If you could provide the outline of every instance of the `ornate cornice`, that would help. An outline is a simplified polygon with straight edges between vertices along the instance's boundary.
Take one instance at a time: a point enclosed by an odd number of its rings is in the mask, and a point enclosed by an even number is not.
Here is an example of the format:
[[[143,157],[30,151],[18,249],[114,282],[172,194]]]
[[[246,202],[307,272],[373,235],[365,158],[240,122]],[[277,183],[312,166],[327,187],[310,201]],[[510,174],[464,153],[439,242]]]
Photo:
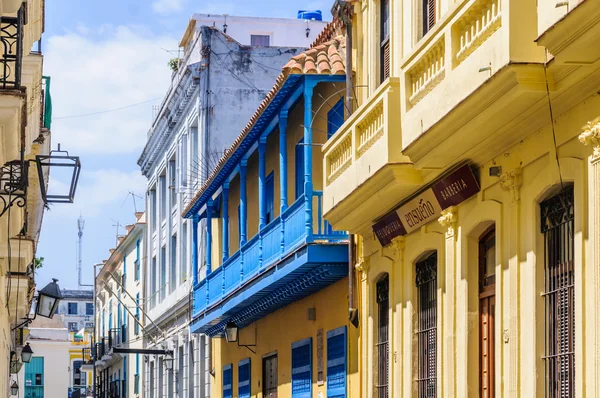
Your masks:
[[[579,140],[585,145],[589,145],[593,147],[593,159],[596,160],[600,159],[600,118],[599,116],[582,127],[583,132],[579,136]]]
[[[442,211],[442,215],[438,219],[438,221],[442,226],[447,228],[446,236],[451,237],[455,235],[455,231],[458,219],[457,214],[457,210],[458,210],[456,206],[452,206]]]
[[[517,202],[520,198],[520,189],[522,185],[522,171],[521,166],[511,171],[503,173],[500,177],[500,181],[502,189],[511,193],[512,198],[513,202]]]

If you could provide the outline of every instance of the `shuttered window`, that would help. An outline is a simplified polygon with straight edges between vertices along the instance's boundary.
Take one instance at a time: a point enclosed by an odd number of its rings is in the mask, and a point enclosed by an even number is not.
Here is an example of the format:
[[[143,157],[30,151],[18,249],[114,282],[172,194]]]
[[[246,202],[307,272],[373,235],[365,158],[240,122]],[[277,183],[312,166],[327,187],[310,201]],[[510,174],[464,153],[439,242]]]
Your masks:
[[[223,367],[223,398],[231,398],[233,397],[232,380],[233,382],[232,371],[232,366],[233,365],[229,364]]]
[[[436,22],[436,0],[423,0],[423,35],[430,31],[434,26]]]
[[[292,345],[292,398],[310,398],[312,395],[312,338],[308,338],[294,343]]]
[[[243,360],[239,362],[238,369],[238,398],[250,398],[251,376],[250,378],[251,373],[250,358]]]
[[[389,306],[389,276],[387,276],[376,285],[378,309],[378,330],[376,347],[377,357],[377,394],[378,398],[388,398],[389,394],[389,362],[388,358],[389,348],[389,316],[388,312]]]
[[[545,367],[546,397],[558,398],[575,397],[575,359],[574,355],[575,343],[574,256],[574,198],[573,187],[569,186],[557,195],[541,203],[541,223],[545,244],[544,290],[545,312]]]
[[[417,318],[417,345],[418,374],[417,381],[419,398],[431,398],[436,397],[436,360],[437,338],[437,253],[433,253],[423,260],[416,264],[416,285],[418,293]]]
[[[380,63],[381,67],[380,76],[380,81],[382,82],[390,76],[390,17],[389,0],[381,0],[380,9],[381,26],[380,29]]]
[[[344,398],[348,395],[346,394],[347,356],[347,328],[344,326],[327,332],[327,398]]]

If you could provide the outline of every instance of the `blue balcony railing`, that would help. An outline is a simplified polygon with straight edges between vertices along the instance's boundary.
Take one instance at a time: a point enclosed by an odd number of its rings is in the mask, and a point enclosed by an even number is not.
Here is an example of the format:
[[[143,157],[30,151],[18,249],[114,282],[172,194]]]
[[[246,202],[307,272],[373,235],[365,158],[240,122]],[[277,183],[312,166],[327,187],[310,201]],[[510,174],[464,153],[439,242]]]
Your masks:
[[[348,235],[344,232],[333,231],[326,221],[322,219],[322,192],[316,190],[313,195],[313,209],[316,213],[312,236],[308,236],[305,220],[305,196],[300,196],[281,216],[276,218],[242,246],[240,250],[235,253],[194,287],[194,317],[219,302],[270,267],[284,258],[304,244],[316,241],[320,243],[333,243],[346,241]]]

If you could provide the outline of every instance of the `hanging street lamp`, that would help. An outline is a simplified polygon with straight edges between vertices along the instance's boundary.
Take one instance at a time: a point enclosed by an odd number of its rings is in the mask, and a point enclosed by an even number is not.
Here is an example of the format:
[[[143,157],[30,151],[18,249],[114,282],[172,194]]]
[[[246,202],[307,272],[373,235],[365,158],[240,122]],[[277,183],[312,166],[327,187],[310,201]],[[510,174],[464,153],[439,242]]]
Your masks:
[[[21,352],[21,356],[23,364],[24,363],[30,363],[31,359],[32,359],[33,351],[31,348],[29,343],[27,343],[23,348]]]
[[[58,144],[58,149],[50,151],[49,155],[37,155],[35,160],[37,167],[42,197],[45,203],[73,203],[74,198],[81,168],[81,163],[78,156],[69,156],[69,152],[61,150],[60,144]],[[44,183],[45,176],[47,176],[51,170],[59,170],[71,169],[70,178],[70,182],[68,191],[55,194],[49,194]]]
[[[62,296],[60,289],[57,283],[59,281],[53,277],[53,281],[47,285],[41,290],[39,292],[37,306],[36,310],[36,314],[44,317],[51,318],[55,314]]]
[[[19,389],[18,385],[16,381],[13,381],[12,385],[11,383],[11,394],[12,396],[16,396],[18,393],[18,389]]]

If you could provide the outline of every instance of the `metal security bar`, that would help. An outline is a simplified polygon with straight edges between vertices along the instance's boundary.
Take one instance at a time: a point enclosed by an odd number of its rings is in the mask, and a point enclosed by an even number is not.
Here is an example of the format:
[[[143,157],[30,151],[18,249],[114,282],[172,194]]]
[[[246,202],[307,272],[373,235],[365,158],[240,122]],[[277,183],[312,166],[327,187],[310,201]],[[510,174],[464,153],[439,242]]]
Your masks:
[[[22,54],[23,26],[23,6],[18,10],[17,17],[4,17],[0,18],[0,49],[1,53],[0,62],[0,89],[7,90],[15,90],[20,88],[21,82]]]
[[[557,195],[541,203],[541,223],[544,236],[545,265],[544,269],[545,291],[543,295],[545,303],[545,363],[546,397],[557,398],[571,398],[575,396],[575,360],[574,356],[575,338],[574,273],[574,203],[573,185],[565,189]]]
[[[377,386],[378,398],[389,398],[389,357],[388,359],[389,348],[389,276],[387,276],[377,284],[376,288],[377,292],[378,314],[378,333],[376,346],[377,358]]]
[[[436,373],[437,326],[437,253],[433,253],[423,260],[416,264],[416,285],[418,292],[417,319],[417,341],[418,369],[417,386],[419,398],[427,398],[436,397],[436,386],[437,382]]]

